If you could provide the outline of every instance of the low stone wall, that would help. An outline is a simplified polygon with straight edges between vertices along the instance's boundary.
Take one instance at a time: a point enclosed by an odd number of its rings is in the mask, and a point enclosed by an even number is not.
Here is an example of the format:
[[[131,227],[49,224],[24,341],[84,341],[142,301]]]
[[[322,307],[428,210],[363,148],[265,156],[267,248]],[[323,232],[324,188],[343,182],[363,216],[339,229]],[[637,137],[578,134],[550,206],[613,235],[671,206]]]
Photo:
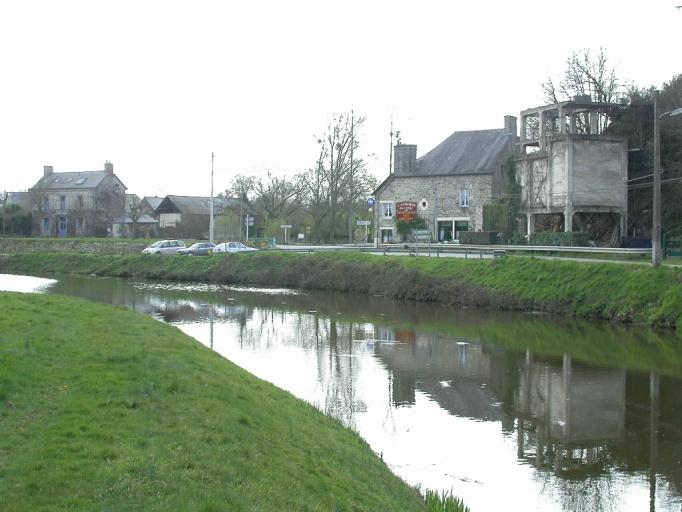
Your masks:
[[[0,239],[0,254],[9,254],[33,252],[81,252],[99,254],[139,254],[143,249],[149,245],[149,241],[139,243],[107,242],[89,242],[70,239],[60,240],[18,239]]]

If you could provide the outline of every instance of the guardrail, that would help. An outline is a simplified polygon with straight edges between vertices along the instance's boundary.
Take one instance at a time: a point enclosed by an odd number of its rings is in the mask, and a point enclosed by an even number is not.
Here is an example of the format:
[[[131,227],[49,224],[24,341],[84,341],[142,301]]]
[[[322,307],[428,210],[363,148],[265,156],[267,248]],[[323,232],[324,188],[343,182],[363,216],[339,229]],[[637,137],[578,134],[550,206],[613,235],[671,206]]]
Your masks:
[[[535,246],[513,245],[498,245],[492,246],[452,244],[428,244],[420,243],[419,248],[420,255],[437,256],[451,254],[462,254],[465,258],[472,257],[483,258],[485,254],[494,257],[500,257],[515,252],[548,253],[578,253],[601,254],[634,255],[651,255],[652,248],[585,247]],[[303,253],[312,253],[316,251],[328,251],[361,252],[376,253],[386,255],[390,253],[403,253],[411,255],[416,253],[416,243],[401,243],[399,244],[382,244],[378,248],[370,245],[317,246],[277,246],[278,250]]]

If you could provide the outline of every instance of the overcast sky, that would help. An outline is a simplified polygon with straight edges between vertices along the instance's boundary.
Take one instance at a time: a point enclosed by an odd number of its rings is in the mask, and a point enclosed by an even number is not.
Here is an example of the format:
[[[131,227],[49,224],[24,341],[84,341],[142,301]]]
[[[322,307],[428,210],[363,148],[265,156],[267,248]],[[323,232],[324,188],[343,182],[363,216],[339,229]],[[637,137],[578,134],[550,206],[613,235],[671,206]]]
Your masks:
[[[214,193],[224,190],[236,174],[262,176],[269,168],[275,175],[290,177],[312,166],[318,153],[317,138],[323,134],[332,115],[351,111],[367,119],[360,137],[371,172],[381,181],[389,173],[390,129],[400,130],[402,142],[418,145],[418,156],[426,153],[454,131],[502,128],[504,116],[543,104],[541,85],[548,77],[559,79],[572,52],[603,47],[620,80],[640,86],[660,86],[682,71],[682,9],[675,8],[682,0],[614,1],[399,1],[317,1],[138,0],[132,1],[0,0],[0,190],[27,190],[42,176],[43,165],[53,165],[56,172],[102,170],[107,160],[131,193],[139,195],[211,195],[211,156],[214,152]]]

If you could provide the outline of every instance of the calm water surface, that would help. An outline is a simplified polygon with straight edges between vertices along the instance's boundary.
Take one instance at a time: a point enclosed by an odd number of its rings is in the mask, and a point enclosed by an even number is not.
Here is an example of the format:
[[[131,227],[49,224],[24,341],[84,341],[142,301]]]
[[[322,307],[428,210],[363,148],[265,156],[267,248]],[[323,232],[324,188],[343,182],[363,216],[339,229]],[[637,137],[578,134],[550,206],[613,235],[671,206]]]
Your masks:
[[[45,279],[35,277],[0,275],[0,290],[72,295],[127,306],[173,325],[245,369],[311,403],[357,431],[395,472],[410,484],[460,495],[474,512],[506,510],[547,511],[679,511],[682,506],[682,435],[678,428],[682,421],[682,352],[673,334],[544,316],[474,312],[346,294],[63,276]]]

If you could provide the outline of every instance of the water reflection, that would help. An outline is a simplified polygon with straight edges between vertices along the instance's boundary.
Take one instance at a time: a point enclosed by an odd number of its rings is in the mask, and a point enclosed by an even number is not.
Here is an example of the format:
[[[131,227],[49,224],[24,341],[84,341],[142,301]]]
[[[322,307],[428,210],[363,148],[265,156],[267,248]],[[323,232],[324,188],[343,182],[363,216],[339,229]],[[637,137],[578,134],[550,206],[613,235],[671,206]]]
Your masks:
[[[473,511],[506,510],[592,511],[680,510],[682,442],[678,427],[682,418],[682,355],[676,337],[651,330],[539,316],[493,314],[341,294],[303,293],[290,290],[254,290],[221,286],[60,277],[48,291],[125,305],[176,326],[244,368],[311,403],[358,431],[395,472],[415,486],[451,491],[464,498]]]

